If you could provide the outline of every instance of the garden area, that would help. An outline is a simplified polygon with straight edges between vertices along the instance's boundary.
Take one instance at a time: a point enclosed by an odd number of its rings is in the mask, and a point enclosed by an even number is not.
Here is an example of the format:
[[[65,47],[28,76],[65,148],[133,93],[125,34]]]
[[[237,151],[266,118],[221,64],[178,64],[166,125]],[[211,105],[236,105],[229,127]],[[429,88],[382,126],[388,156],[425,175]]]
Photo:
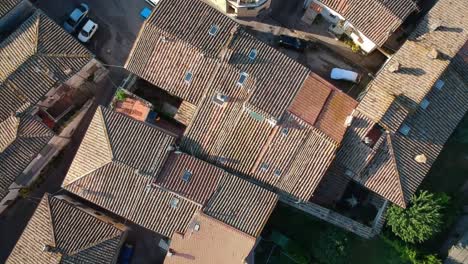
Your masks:
[[[462,213],[463,206],[467,204],[468,200],[466,196],[468,167],[468,116],[466,116],[448,142],[407,209],[392,206],[388,211],[386,227],[380,235],[371,240],[366,240],[359,237],[284,204],[278,204],[270,219],[264,229],[261,240],[255,250],[255,257],[256,263],[264,264],[293,263],[311,263],[388,264],[406,263],[413,264],[441,264],[448,252],[439,252],[443,244],[451,236],[450,231],[456,221]]]

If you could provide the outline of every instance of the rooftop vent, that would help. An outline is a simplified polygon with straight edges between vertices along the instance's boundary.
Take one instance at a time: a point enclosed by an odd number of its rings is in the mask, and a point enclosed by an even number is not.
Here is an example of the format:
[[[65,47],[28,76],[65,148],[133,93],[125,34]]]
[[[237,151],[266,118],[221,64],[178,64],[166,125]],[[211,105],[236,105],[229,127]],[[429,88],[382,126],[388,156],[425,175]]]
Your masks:
[[[281,175],[281,170],[277,169],[276,169],[274,173],[274,174],[276,177],[280,177]]]
[[[281,131],[281,132],[284,136],[288,135],[289,131],[289,129],[287,128],[283,128]]]
[[[427,55],[429,58],[434,60],[438,58],[439,57],[439,53],[437,49],[433,48],[431,48]]]
[[[395,62],[391,64],[388,69],[389,72],[395,73],[399,71],[400,67],[401,66],[399,62]]]
[[[353,117],[354,116],[350,115],[346,117],[345,121],[344,126],[347,127],[351,126],[353,118]]]
[[[266,163],[262,163],[260,167],[260,170],[263,171],[267,171],[269,167],[270,166]]]
[[[364,139],[364,143],[368,145],[372,145],[373,141],[370,137],[365,137]]]
[[[167,37],[163,36],[162,35],[159,39],[160,41],[164,43],[169,41],[169,39]]]
[[[215,103],[220,106],[224,106],[225,104],[226,102],[227,104],[229,97],[221,93],[216,93],[214,97],[213,98],[214,103]]]
[[[420,155],[415,156],[415,158],[414,158],[416,162],[421,163],[425,163],[427,162],[427,158],[424,154],[420,154]]]
[[[43,247],[42,251],[45,252],[54,252],[55,250],[56,249],[52,246],[45,244]]]
[[[200,230],[200,226],[197,222],[194,227],[194,231],[198,231],[197,232]]]
[[[274,118],[270,118],[267,120],[270,125],[274,127],[278,122],[279,121]]]

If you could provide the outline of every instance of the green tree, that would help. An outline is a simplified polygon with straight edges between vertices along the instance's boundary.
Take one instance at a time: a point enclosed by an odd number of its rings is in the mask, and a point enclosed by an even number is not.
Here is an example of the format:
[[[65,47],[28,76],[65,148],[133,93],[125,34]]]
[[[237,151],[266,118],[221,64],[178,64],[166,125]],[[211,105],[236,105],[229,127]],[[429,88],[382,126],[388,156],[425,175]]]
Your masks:
[[[387,218],[387,223],[391,228],[392,232],[404,241],[412,243],[421,242],[425,241],[438,232],[439,232],[442,226],[443,210],[448,205],[449,200],[447,195],[435,195],[426,191],[421,191],[416,195],[412,196],[409,207],[405,209],[395,205],[393,205],[389,208]]]
[[[318,244],[312,247],[314,258],[320,263],[334,263],[336,264],[347,263],[348,252],[349,248],[349,240],[348,235],[344,232],[333,227],[329,227],[320,234],[320,239],[316,243]]]

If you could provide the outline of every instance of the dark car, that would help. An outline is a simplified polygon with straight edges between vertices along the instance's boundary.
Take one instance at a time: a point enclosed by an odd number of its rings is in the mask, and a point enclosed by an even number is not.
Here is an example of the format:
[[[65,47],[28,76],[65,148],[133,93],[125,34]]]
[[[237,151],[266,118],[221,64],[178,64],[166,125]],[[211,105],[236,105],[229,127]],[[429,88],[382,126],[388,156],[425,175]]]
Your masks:
[[[279,46],[290,49],[293,49],[299,51],[304,51],[306,47],[306,43],[303,40],[289,36],[284,35],[280,35],[277,42]]]
[[[121,250],[119,258],[119,263],[122,264],[127,264],[131,263],[131,261],[134,251],[134,247],[132,244],[126,243],[125,243]]]
[[[79,25],[86,17],[89,11],[89,9],[87,5],[83,3],[76,8],[75,8],[64,23],[63,27],[68,33],[72,33],[77,29]]]

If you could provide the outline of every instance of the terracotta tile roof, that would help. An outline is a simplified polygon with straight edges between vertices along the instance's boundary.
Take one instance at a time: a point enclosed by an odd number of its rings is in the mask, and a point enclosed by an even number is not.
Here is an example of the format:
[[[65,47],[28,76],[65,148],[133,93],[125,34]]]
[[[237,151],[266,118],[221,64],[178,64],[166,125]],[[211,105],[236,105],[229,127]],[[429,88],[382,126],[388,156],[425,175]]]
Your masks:
[[[468,21],[458,10],[468,7],[465,1],[450,1],[440,0],[423,20],[411,37],[380,72],[360,104],[350,128],[337,155],[337,164],[349,170],[348,175],[368,188],[394,203],[404,207],[425,177],[448,139],[468,109],[468,80],[462,69],[468,67],[459,53],[466,44],[468,37],[466,26]],[[372,147],[364,143],[364,138],[376,123],[387,129]],[[432,59],[428,57],[429,47],[435,47],[441,54],[442,58]],[[389,65],[397,61],[402,64],[400,70],[395,73],[389,71]],[[438,24],[442,24],[441,28],[432,31],[427,28]],[[443,28],[454,28],[457,30],[447,30]],[[404,126],[406,131],[398,130]],[[447,12],[453,15],[447,17]]]
[[[174,231],[183,231],[195,212],[202,207],[178,195],[154,185],[153,183],[169,154],[170,147],[175,143],[175,138],[145,123],[140,122],[118,113],[99,107],[91,123],[63,184],[63,188],[112,212],[147,228],[166,236],[171,236]],[[140,132],[135,134],[135,130]]]
[[[51,89],[66,81],[75,74],[93,58],[91,53],[69,34],[65,32],[62,28],[40,11],[36,11],[0,44],[0,106],[0,121],[2,122],[11,115],[18,111],[23,111],[27,106],[36,104],[39,100],[43,96]]]
[[[411,0],[396,0],[392,1],[378,0],[318,0],[322,3],[337,12],[341,15],[368,38],[379,46],[382,46],[388,38],[405,20],[410,14],[418,10],[418,7],[415,1]]]
[[[117,112],[125,114],[137,120],[141,121],[145,121],[150,111],[150,108],[145,104],[139,100],[137,99],[127,97],[124,100],[116,102],[114,110]]]
[[[333,85],[328,82],[319,76],[313,73],[312,72],[304,82],[301,88],[295,97],[291,105],[289,106],[288,111],[299,117],[311,125],[314,125],[322,110],[330,94],[334,89]]]
[[[223,178],[216,192],[211,198],[203,210],[204,213],[213,217],[223,222],[252,236],[257,237],[261,232],[276,204],[277,200],[277,195],[259,186],[232,175],[226,175]]]
[[[179,194],[202,205],[208,200],[215,191],[221,179],[226,173],[221,169],[208,163],[186,154],[182,153],[172,153],[169,157],[160,175],[157,180],[157,183],[163,187]]]
[[[242,263],[253,249],[255,242],[255,238],[245,234],[231,227],[204,214],[200,214],[195,216],[191,223],[189,228],[185,234],[175,233],[172,237],[170,247],[176,254],[166,257],[164,264],[180,264],[184,263],[199,264],[213,263],[236,264]],[[199,229],[195,230],[196,224]]]
[[[288,106],[307,75],[307,68],[290,59],[285,55],[253,37],[240,28],[237,23],[201,1],[194,1],[189,8],[183,0],[171,1],[164,0],[159,3],[158,8],[159,12],[155,12],[143,27],[125,67],[130,71],[175,95],[197,106],[207,91],[218,86],[215,79],[220,67],[228,66],[239,72],[244,72],[248,74],[247,79],[254,79],[256,83],[252,90],[252,94],[247,103],[253,107],[259,109],[268,116],[279,120],[283,112]],[[232,85],[237,85],[239,74],[232,81]],[[248,55],[255,49],[255,58],[251,59]],[[212,28],[218,30],[214,35],[208,34]],[[190,81],[185,80],[187,72],[191,72]],[[180,16],[181,12],[191,14],[186,16]]]
[[[288,110],[290,112],[301,118],[305,121],[319,129],[329,136],[339,144],[346,130],[346,126],[344,124],[346,117],[350,115],[358,103],[352,98],[339,90],[331,84],[316,74],[310,73],[308,78],[305,81]]]
[[[202,101],[192,122],[186,131],[181,143],[183,150],[233,172],[248,175],[263,183],[282,191],[290,193],[302,199],[308,200],[333,157],[336,149],[336,143],[321,131],[307,124],[298,118],[286,112],[275,128],[256,111],[243,105],[248,100],[249,93],[243,89],[239,89],[232,80],[236,80],[238,74],[227,66],[215,76],[217,87],[207,94],[206,98]],[[223,108],[215,104],[212,99],[218,91],[230,98]],[[256,86],[256,80],[248,79],[245,85],[247,89]],[[287,127],[289,129],[287,137],[282,134],[282,129]],[[269,166],[269,170],[260,169],[263,163]],[[316,156],[317,160],[310,160],[310,156]]]
[[[33,117],[25,115],[21,117],[11,117],[2,123],[0,125],[2,133],[0,137],[0,169],[2,172],[0,176],[0,200],[8,193],[8,188],[27,167],[32,160],[36,157],[54,135],[55,134],[42,123]]]
[[[23,0],[2,0],[0,3],[0,18],[7,14],[10,11]]]
[[[83,263],[87,261],[94,263],[115,263],[124,234],[125,229],[107,223],[95,217],[69,201],[46,194],[41,201],[9,257],[6,263]],[[51,252],[44,250],[44,246],[50,246]]]

